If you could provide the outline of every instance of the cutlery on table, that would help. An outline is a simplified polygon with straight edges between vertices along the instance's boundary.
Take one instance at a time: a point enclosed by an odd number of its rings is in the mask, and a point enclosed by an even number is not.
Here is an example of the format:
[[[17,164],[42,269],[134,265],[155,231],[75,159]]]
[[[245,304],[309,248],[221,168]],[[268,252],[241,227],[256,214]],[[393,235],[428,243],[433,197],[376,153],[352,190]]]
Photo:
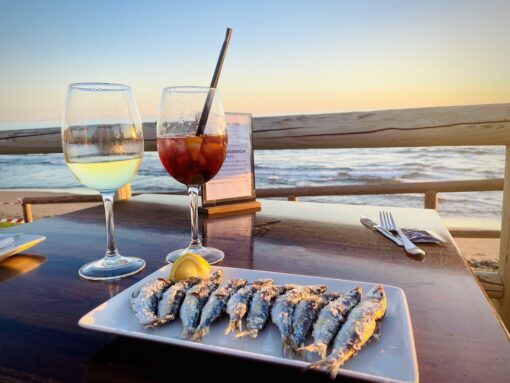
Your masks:
[[[389,231],[383,228],[373,221],[367,217],[361,214],[360,218],[360,222],[366,227],[370,229],[378,232],[386,238],[393,242],[398,246],[402,247],[403,245],[401,239],[396,236]]]
[[[401,228],[397,226],[391,212],[381,211],[380,214],[380,225],[385,229],[393,233],[397,233],[401,241],[406,252],[407,253],[414,256],[424,256],[425,252],[410,241],[408,237],[404,233]]]

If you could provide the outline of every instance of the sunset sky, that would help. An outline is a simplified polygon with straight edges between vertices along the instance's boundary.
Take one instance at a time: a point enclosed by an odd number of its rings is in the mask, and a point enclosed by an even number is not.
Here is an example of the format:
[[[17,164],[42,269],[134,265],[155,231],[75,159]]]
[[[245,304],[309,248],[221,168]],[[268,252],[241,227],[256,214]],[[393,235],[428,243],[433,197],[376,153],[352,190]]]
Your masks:
[[[151,120],[156,114],[162,87],[173,85],[208,85],[227,28],[235,29],[219,86],[227,111],[250,112],[256,115],[325,112],[467,104],[510,102],[510,22],[510,1],[449,0],[435,1],[383,0],[291,1],[193,1],[0,0],[0,122],[60,120],[67,83],[93,81],[126,83],[132,86],[143,118]]]

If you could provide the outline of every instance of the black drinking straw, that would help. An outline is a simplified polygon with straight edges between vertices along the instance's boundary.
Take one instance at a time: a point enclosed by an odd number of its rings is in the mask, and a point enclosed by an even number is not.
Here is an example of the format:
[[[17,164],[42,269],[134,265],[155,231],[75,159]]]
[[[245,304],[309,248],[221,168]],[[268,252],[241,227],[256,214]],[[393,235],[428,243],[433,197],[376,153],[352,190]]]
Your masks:
[[[221,71],[228,47],[230,40],[232,32],[232,28],[227,28],[226,34],[216,66],[212,80],[211,79],[210,89],[207,96],[201,116],[196,133],[196,137],[202,135],[204,132],[210,111],[214,95],[214,89],[216,89]]]

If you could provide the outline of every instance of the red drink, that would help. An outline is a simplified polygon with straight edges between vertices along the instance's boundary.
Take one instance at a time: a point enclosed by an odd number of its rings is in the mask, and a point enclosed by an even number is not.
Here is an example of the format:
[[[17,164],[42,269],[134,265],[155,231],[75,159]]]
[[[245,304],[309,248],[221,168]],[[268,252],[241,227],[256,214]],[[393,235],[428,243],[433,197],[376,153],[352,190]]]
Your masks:
[[[201,185],[207,182],[217,174],[221,167],[225,159],[228,140],[227,136],[221,135],[203,135],[195,136],[159,137],[157,140],[158,152],[162,163],[170,175],[180,182],[186,185]]]

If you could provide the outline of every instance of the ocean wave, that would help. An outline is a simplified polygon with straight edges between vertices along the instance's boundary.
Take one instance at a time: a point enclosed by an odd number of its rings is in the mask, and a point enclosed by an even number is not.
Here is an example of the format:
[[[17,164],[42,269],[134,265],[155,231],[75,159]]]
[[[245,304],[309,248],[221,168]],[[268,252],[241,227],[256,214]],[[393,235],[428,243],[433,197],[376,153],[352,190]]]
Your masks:
[[[400,177],[400,179],[426,179],[430,177],[430,174],[427,172],[415,171],[411,171],[411,172],[404,174],[403,173]]]
[[[387,169],[383,171],[375,172],[371,172],[370,169],[361,169],[363,170],[351,171],[348,175],[351,179],[370,182],[375,181],[383,181],[395,179],[399,179],[403,173],[401,170]]]
[[[494,152],[491,149],[482,147],[461,147],[456,150],[456,153],[461,154],[467,154],[484,155]]]
[[[384,183],[396,183],[416,181],[428,181],[503,178],[505,153],[502,147],[431,147],[427,148],[350,149],[255,151],[255,173],[257,187],[321,186]],[[0,155],[0,188],[77,188],[82,187],[67,167],[62,154],[30,155]],[[439,193],[440,214],[452,216],[465,216],[465,215],[498,217],[501,209],[501,192],[474,192],[472,193]],[[183,186],[169,176],[161,164],[157,153],[151,152],[145,154],[139,174],[132,180],[133,190],[173,191],[183,190]],[[416,195],[307,197],[302,199],[323,202],[419,207],[423,207],[423,194]]]
[[[403,163],[399,165],[406,168],[411,167],[425,167],[426,165],[426,163],[419,161],[412,161],[410,162],[403,162]]]
[[[296,183],[296,187],[309,187],[316,186],[318,185],[314,183],[309,181],[299,181]]]
[[[138,175],[155,176],[169,176],[167,171],[164,169],[149,169],[142,167],[141,167],[138,173]]]
[[[294,161],[289,161],[289,163],[283,163],[279,165],[271,164],[255,164],[254,169],[259,172],[273,172],[285,170],[285,171],[304,172],[318,171],[341,172],[349,172],[355,170],[354,168],[341,166],[341,167],[323,164],[322,163],[310,165],[302,165],[298,163],[295,159]]]
[[[353,178],[348,179],[344,180],[347,184],[375,184],[379,183],[390,184],[395,184],[402,183],[402,181],[398,178],[390,178],[374,176],[373,177]]]

